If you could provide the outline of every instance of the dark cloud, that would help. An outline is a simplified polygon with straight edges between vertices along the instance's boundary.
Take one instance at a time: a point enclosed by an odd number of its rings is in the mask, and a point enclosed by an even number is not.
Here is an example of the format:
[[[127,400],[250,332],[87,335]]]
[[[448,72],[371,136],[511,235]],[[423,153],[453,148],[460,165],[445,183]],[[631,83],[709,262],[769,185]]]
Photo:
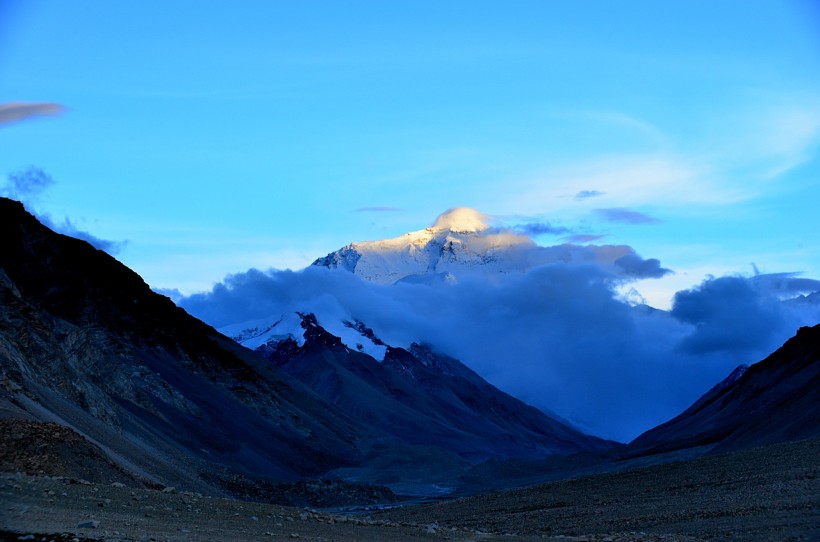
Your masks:
[[[605,234],[601,235],[583,234],[576,234],[568,236],[562,238],[562,241],[569,243],[585,243],[594,241],[602,239],[608,236]]]
[[[567,228],[558,226],[554,226],[548,223],[526,223],[524,224],[516,225],[513,229],[524,233],[530,236],[535,236],[544,234],[559,235],[568,233],[572,231]]]
[[[798,294],[802,294],[816,292],[820,290],[820,281],[812,279],[801,277],[799,273],[777,273],[765,274],[758,273],[751,279],[754,284],[774,295],[792,297]]]
[[[619,258],[614,262],[616,266],[622,269],[624,274],[630,277],[637,278],[659,278],[671,273],[671,270],[661,267],[659,259],[644,259],[634,252],[626,255]]]
[[[188,311],[217,327],[261,319],[274,320],[297,311],[315,312],[321,320],[362,320],[386,343],[398,346],[425,340],[441,351],[459,358],[492,383],[534,405],[555,412],[582,427],[603,436],[625,440],[676,415],[740,363],[752,363],[766,357],[801,326],[820,322],[820,296],[800,297],[797,303],[779,298],[786,292],[797,292],[820,283],[788,274],[740,278],[711,279],[693,290],[678,293],[672,312],[632,305],[618,290],[625,278],[655,277],[667,273],[655,259],[642,259],[629,246],[575,247],[541,247],[550,261],[521,272],[461,276],[455,281],[403,281],[389,286],[369,283],[346,271],[312,267],[299,272],[253,270],[228,277],[209,292],[184,298],[179,303]]]
[[[640,212],[631,210],[624,208],[604,208],[600,209],[595,209],[593,212],[603,219],[609,222],[632,224],[653,224],[660,223],[660,220]]]
[[[355,209],[354,212],[399,212],[403,210],[395,207],[383,206],[376,206],[374,207],[364,207]]]
[[[684,339],[680,345],[685,351],[696,354],[724,351],[748,351],[768,343],[772,335],[779,332],[784,319],[781,306],[766,288],[762,288],[753,280],[741,277],[721,277],[707,280],[696,288],[676,293],[671,313],[677,320],[695,325],[695,332]]]
[[[579,201],[585,200],[587,199],[604,195],[606,193],[596,190],[581,190],[575,195],[575,199]]]
[[[747,353],[753,359],[753,354],[770,351],[802,325],[813,325],[820,321],[820,296],[816,293],[807,297],[796,294],[820,291],[820,281],[796,277],[793,273],[755,275],[751,278],[736,276],[710,278],[694,288],[676,293],[671,314],[679,320],[694,326],[694,331],[680,342],[680,346],[684,351],[695,354],[714,353]]]
[[[13,123],[41,116],[52,116],[60,114],[65,111],[65,107],[59,104],[53,103],[7,103],[5,104],[0,104],[0,125]]]

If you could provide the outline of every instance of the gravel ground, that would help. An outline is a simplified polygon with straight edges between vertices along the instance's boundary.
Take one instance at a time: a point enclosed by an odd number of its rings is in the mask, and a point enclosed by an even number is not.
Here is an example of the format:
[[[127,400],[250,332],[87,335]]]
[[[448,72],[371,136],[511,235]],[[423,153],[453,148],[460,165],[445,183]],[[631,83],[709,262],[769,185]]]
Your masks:
[[[795,540],[820,540],[820,483],[817,476],[820,453],[820,439],[812,440],[624,472],[598,475],[445,502],[397,508],[364,516],[332,514],[297,508],[208,497],[193,493],[124,487],[121,483],[94,484],[64,477],[29,476],[17,473],[0,474],[0,540],[111,541],[178,541],[315,540],[402,541],[407,540],[617,542],[691,542],[701,540],[782,541]]]
[[[397,509],[374,516],[399,522],[434,521],[443,526],[453,526],[495,533],[508,533],[518,535],[581,535],[588,532],[605,533],[644,532],[646,536],[672,533],[676,536],[707,540],[779,541],[798,540],[820,540],[820,438],[805,441],[765,447],[633,470],[585,477],[526,488],[485,494],[449,502]]]
[[[331,514],[304,509],[207,497],[192,493],[136,489],[100,484],[80,483],[76,480],[56,477],[36,477],[13,473],[0,474],[0,541],[32,540],[46,542],[136,541],[157,542],[168,541],[197,542],[272,540],[351,541],[367,542],[428,540],[487,541],[619,541],[627,542],[648,541],[688,542],[696,539],[687,537],[644,535],[638,533],[602,534],[570,537],[533,535],[510,536],[485,532],[470,527],[444,526],[428,520],[399,522],[384,518]]]

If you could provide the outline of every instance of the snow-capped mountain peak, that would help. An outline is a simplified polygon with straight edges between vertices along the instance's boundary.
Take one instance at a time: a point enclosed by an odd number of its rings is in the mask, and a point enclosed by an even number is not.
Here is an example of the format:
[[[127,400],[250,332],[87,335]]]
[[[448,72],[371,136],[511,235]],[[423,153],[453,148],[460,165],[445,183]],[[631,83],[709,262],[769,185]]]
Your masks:
[[[526,234],[510,228],[490,227],[487,216],[474,209],[459,207],[442,213],[430,227],[385,240],[354,242],[313,262],[313,266],[346,270],[370,282],[385,284],[403,282],[433,284],[438,283],[452,284],[467,276],[493,281],[502,274],[525,273],[534,268],[550,264],[596,264],[606,267],[613,275],[633,279],[661,277],[671,271],[661,267],[657,259],[644,260],[631,247],[623,245],[581,245],[566,243],[550,246],[539,246]]]
[[[431,227],[405,234],[395,238],[376,241],[355,242],[314,262],[315,266],[344,269],[372,282],[387,284],[416,277],[436,276],[445,277],[448,282],[454,281],[461,275],[478,269],[491,272],[508,272],[518,267],[522,260],[513,256],[523,248],[530,248],[535,245],[529,237],[509,230],[497,230],[489,227],[487,216],[474,209],[459,207],[448,210],[439,216]]]
[[[453,232],[466,233],[477,232],[485,230],[489,228],[487,216],[477,210],[465,207],[456,207],[446,211],[439,216],[432,227],[433,230],[448,230]]]

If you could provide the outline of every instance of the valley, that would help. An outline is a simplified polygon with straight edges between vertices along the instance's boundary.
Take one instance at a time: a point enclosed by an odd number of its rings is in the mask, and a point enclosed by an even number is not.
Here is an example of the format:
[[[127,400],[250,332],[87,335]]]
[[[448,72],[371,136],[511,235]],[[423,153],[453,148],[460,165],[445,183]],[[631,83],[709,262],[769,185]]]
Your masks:
[[[354,541],[452,540],[457,541],[691,542],[711,540],[778,541],[810,541],[820,536],[820,483],[817,459],[820,454],[820,438],[613,473],[587,476],[547,484],[479,495],[458,500],[399,507],[380,512],[351,513],[281,506],[205,496],[192,492],[138,488],[106,483],[91,483],[63,477],[36,477],[7,472],[0,477],[0,516],[8,541],[33,532],[45,534],[70,533],[82,540],[121,542],[161,540],[209,542],[232,540],[317,540]],[[80,522],[97,522],[95,528],[78,528]]]
[[[285,335],[274,324],[244,335],[248,349],[151,290],[136,273],[88,243],[50,231],[16,202],[0,198],[0,400],[0,526],[5,540],[197,541],[287,539],[326,540],[572,540],[580,541],[813,540],[820,536],[820,399],[820,325],[805,326],[772,354],[720,382],[675,417],[624,444],[590,435],[494,387],[462,362],[421,343],[393,347],[361,321],[342,321],[343,340],[309,312],[294,312]]]

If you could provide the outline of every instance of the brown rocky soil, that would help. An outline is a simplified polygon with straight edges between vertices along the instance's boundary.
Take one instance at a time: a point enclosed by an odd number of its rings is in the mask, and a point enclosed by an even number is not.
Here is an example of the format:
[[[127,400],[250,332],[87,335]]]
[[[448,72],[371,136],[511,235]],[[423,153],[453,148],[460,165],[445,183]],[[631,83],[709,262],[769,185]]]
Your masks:
[[[141,485],[136,479],[117,466],[96,446],[72,430],[62,425],[17,419],[0,419],[0,471],[9,472],[21,472],[32,475],[62,476],[98,482],[119,482],[131,485]]]

